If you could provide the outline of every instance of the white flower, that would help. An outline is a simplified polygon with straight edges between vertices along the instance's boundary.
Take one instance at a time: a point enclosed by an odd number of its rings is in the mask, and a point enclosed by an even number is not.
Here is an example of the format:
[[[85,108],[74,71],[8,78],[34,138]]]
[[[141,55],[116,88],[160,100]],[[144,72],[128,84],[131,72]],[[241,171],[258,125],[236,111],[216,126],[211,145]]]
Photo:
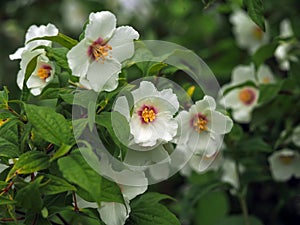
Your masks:
[[[300,126],[297,126],[294,130],[292,136],[292,140],[295,145],[299,147],[300,147]]]
[[[265,33],[254,23],[246,13],[245,11],[239,9],[234,11],[232,15],[230,17],[230,21],[233,25],[233,32],[237,41],[237,43],[241,48],[246,49],[251,53],[253,53],[261,46],[267,43],[269,39],[268,28]]]
[[[282,149],[282,150],[275,152],[268,158],[270,165],[271,173],[275,181],[286,181],[288,180],[293,176],[297,177],[295,178],[300,178],[300,155],[298,152],[288,149]]]
[[[37,56],[37,63],[35,68],[33,72],[28,79],[26,83],[27,87],[31,89],[31,93],[34,95],[39,95],[44,87],[54,78],[55,70],[54,64],[50,61],[46,55],[44,50],[43,49],[39,49],[34,51],[29,51],[25,50],[22,55],[22,59],[20,63],[21,68],[17,76],[17,83],[20,89],[22,90],[23,88],[23,84],[25,76],[26,70],[28,64],[33,58]]]
[[[230,192],[234,193],[239,189],[240,185],[239,176],[238,172],[241,173],[243,173],[245,169],[240,163],[239,166],[238,170],[237,171],[236,164],[236,163],[230,159],[224,159],[222,163],[222,171],[223,171],[221,179],[223,182],[231,184],[234,189]]]
[[[89,17],[89,22],[85,30],[85,38],[69,51],[67,55],[69,65],[72,71],[73,75],[86,79],[94,91],[112,91],[118,86],[118,75],[121,71],[121,62],[131,57],[134,52],[134,47],[133,40],[139,38],[139,34],[131,27],[127,26],[123,26],[116,28],[116,19],[114,15],[107,11],[101,11],[103,12],[91,13]]]
[[[220,100],[220,103],[224,106],[232,109],[232,114],[234,119],[238,122],[245,123],[249,123],[251,120],[251,116],[252,112],[257,105],[257,103],[259,96],[259,91],[257,87],[261,84],[265,84],[274,83],[275,81],[273,74],[269,67],[263,64],[258,69],[256,76],[255,75],[255,69],[253,64],[247,66],[239,66],[235,67],[232,73],[232,81],[228,84],[223,86],[221,90],[221,94],[226,93],[223,95]],[[254,86],[247,85],[243,85],[242,84],[248,81],[252,82]],[[225,93],[228,89],[240,85],[241,86],[235,88]]]
[[[46,26],[42,25],[38,27],[36,25],[32,25],[28,30],[26,34],[25,41],[25,46],[17,50],[14,54],[10,55],[10,60],[21,59],[20,65],[20,69],[17,76],[17,84],[22,91],[25,77],[26,70],[28,65],[33,58],[37,57],[37,63],[36,67],[33,72],[28,79],[26,84],[29,89],[31,89],[31,93],[34,95],[39,95],[44,87],[52,80],[55,72],[53,63],[47,58],[46,53],[44,49],[35,49],[36,47],[41,46],[51,46],[53,42],[44,40],[37,40],[29,42],[31,40],[38,37],[51,36],[55,36],[58,34],[58,30],[53,24],[49,24]]]
[[[0,161],[0,175],[6,168],[7,170],[8,166],[3,164],[2,165]]]
[[[47,26],[43,25],[39,26],[39,27],[35,25],[30,26],[25,36],[25,46],[21,48],[17,49],[15,53],[10,55],[9,57],[11,60],[20,59],[22,58],[22,54],[25,50],[30,51],[39,46],[51,46],[52,42],[51,41],[43,40],[37,40],[29,42],[31,40],[35,38],[47,36],[54,36],[58,35],[58,30],[54,25],[49,23]]]
[[[291,41],[282,41],[278,47],[276,49],[274,54],[276,58],[279,63],[281,69],[286,71],[289,70],[290,66],[290,61],[297,62],[298,60],[298,58],[294,55],[289,53],[291,52],[291,51],[294,47],[294,40],[289,40]],[[290,21],[287,18],[280,23],[280,33],[279,37],[282,38],[289,38],[293,37],[294,34],[292,29]]]
[[[119,184],[125,203],[125,205],[121,203],[115,202],[101,202],[100,206],[94,202],[88,202],[77,196],[77,204],[79,208],[97,208],[99,214],[103,222],[107,225],[124,225],[127,218],[128,218],[131,211],[129,203],[133,199],[138,195],[142,194],[147,190],[148,184],[147,180],[143,172],[139,172],[135,171],[135,172],[129,170],[115,171],[108,165],[104,165],[106,172],[110,173],[110,177],[113,177],[116,182],[124,183],[125,179],[130,179],[132,183],[136,183],[138,185],[134,186],[130,186]],[[136,177],[137,181],[133,181]],[[103,170],[103,164],[102,167]]]
[[[165,89],[159,92],[151,82],[145,81],[141,81],[140,87],[131,92],[133,97],[133,108],[131,117],[127,100],[123,96],[117,99],[115,106],[115,110],[118,111],[126,117],[129,122],[130,128],[130,132],[132,136],[132,144],[140,146],[140,151],[148,151],[147,147],[152,147],[172,140],[177,132],[178,125],[177,121],[173,118],[174,114],[178,111],[179,103],[176,96],[171,89]]]
[[[216,110],[216,104],[214,99],[209,96],[205,96],[202,100],[198,101],[190,107],[189,111],[181,111],[176,118],[180,126],[178,130],[178,137],[176,143],[180,145],[185,144],[194,154],[198,154],[210,157],[215,154],[220,147],[221,143],[220,136],[227,133],[232,129],[233,123],[229,117],[224,115]]]

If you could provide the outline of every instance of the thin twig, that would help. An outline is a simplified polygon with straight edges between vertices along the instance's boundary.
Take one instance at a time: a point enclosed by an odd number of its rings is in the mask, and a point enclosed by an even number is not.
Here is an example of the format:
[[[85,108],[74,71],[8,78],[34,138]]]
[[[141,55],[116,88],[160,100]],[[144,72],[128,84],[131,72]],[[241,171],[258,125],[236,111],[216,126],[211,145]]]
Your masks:
[[[77,204],[77,201],[76,196],[74,191],[73,193],[72,196],[73,194],[74,206],[74,211],[78,212],[79,210],[79,208]]]

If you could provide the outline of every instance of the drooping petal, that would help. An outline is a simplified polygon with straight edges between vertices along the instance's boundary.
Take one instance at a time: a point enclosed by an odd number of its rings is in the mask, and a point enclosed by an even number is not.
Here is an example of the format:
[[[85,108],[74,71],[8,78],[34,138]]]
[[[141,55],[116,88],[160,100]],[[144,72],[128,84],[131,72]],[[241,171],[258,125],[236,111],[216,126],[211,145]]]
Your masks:
[[[94,90],[98,92],[99,91],[105,90],[110,91],[114,90],[117,87],[118,83],[118,74],[121,70],[121,64],[115,60],[113,59],[109,59],[111,60],[107,60],[103,63],[96,61],[90,64],[89,68],[88,69],[86,78],[89,80],[90,84],[93,89]]]
[[[12,60],[21,59],[22,57],[22,53],[24,52],[25,48],[26,47],[21,47],[23,48],[18,48],[16,52],[12,54],[9,55],[10,60]]]
[[[137,40],[139,37],[139,33],[131,27],[129,26],[121,26],[116,29],[112,37],[109,41],[108,44],[112,46],[112,56],[120,62],[121,62],[132,57],[134,53],[134,45],[133,40]]]
[[[108,11],[100,11],[102,12],[91,13],[89,17],[89,23],[86,27],[85,34],[85,38],[86,38],[91,41],[95,41],[101,38],[104,40],[108,40],[112,35],[114,31],[116,28],[116,19],[115,15]]]
[[[72,71],[72,75],[80,77],[84,77],[86,74],[88,70],[89,64],[88,47],[89,47],[88,43],[86,39],[84,39],[75,46],[67,53],[67,57],[69,66]]]
[[[101,207],[97,209],[99,213],[101,218],[106,225],[124,225],[127,218],[129,217],[130,207],[127,201],[126,203],[127,207],[123,204],[115,202],[101,202]]]

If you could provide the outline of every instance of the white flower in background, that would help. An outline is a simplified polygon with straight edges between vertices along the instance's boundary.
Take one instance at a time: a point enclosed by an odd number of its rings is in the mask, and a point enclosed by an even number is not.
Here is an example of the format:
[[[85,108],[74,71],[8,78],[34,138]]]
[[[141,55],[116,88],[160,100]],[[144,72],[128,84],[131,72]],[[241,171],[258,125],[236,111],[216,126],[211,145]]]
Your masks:
[[[43,25],[39,26],[34,25],[30,26],[26,33],[25,38],[25,46],[18,49],[17,50],[14,54],[12,54],[9,56],[11,60],[20,59],[22,58],[22,54],[25,50],[30,51],[39,46],[51,46],[52,42],[51,41],[43,40],[37,40],[29,42],[31,40],[35,38],[47,36],[54,36],[58,35],[58,30],[54,25],[49,23],[47,26]]]
[[[103,12],[91,13],[89,17],[89,22],[85,30],[85,38],[69,51],[67,55],[69,65],[72,71],[73,75],[87,80],[94,91],[113,91],[118,85],[118,75],[121,71],[121,62],[131,57],[134,53],[134,47],[133,40],[139,38],[139,34],[131,27],[127,26],[123,26],[116,28],[116,17],[111,13],[107,11],[101,11]]]
[[[294,130],[292,136],[292,140],[295,145],[299,147],[300,147],[300,126],[297,126]]]
[[[294,48],[295,40],[291,40],[287,41],[282,41],[278,47],[276,49],[274,54],[276,58],[279,63],[281,69],[286,71],[289,70],[290,66],[290,61],[294,62],[298,62],[298,58],[294,55],[290,53],[293,48]],[[294,36],[294,35],[290,21],[287,18],[280,23],[280,33],[279,37],[282,38],[290,38]]]
[[[229,159],[224,159],[222,162],[222,175],[221,180],[226,183],[228,183],[234,188],[230,191],[233,193],[237,193],[236,192],[240,187],[239,173],[243,173],[245,169],[243,166],[244,165],[239,164],[239,167],[237,171],[236,164],[233,160]]]
[[[179,127],[177,136],[176,143],[180,145],[183,144],[187,146],[194,154],[198,154],[203,155],[207,157],[211,157],[218,151],[221,146],[221,141],[220,136],[228,133],[232,129],[233,123],[229,117],[224,115],[216,110],[216,105],[215,101],[212,97],[208,96],[204,96],[202,100],[198,101],[190,107],[189,111],[181,111],[176,118],[179,124]]]
[[[266,65],[261,65],[258,69],[255,75],[255,68],[253,64],[247,66],[239,66],[235,67],[232,73],[232,79],[230,83],[223,86],[221,90],[221,94],[226,93],[220,99],[220,103],[224,106],[232,109],[232,114],[235,121],[242,123],[249,123],[251,120],[251,116],[252,112],[257,105],[257,103],[259,96],[259,91],[257,87],[261,84],[267,84],[274,83],[275,81],[273,74],[269,67]],[[246,82],[252,82],[254,86],[246,85],[234,88],[236,86],[241,85]],[[229,88],[233,88],[231,91],[226,92]]]
[[[41,94],[42,89],[54,78],[55,70],[54,64],[50,61],[46,55],[44,50],[40,49],[39,50],[31,51],[27,51],[23,52],[21,63],[20,61],[21,68],[17,76],[17,83],[20,89],[22,90],[23,88],[23,84],[25,76],[26,70],[28,64],[33,58],[37,56],[37,63],[35,68],[33,72],[28,79],[26,83],[26,85],[31,91],[32,95],[37,95]]]
[[[141,81],[140,87],[131,92],[133,99],[133,106],[132,115],[130,115],[130,111],[127,100],[123,96],[117,99],[114,109],[124,115],[129,122],[130,130],[132,137],[132,142],[130,143],[140,146],[140,151],[148,151],[147,147],[152,147],[162,143],[165,143],[172,140],[177,133],[178,123],[173,117],[179,108],[179,103],[176,96],[171,89],[165,89],[159,92],[151,82],[145,81]]]
[[[26,72],[27,66],[33,58],[37,57],[37,63],[36,67],[33,72],[28,79],[26,83],[27,87],[31,90],[32,95],[39,95],[44,87],[53,79],[55,71],[53,63],[47,58],[46,53],[44,49],[34,49],[40,46],[52,46],[52,41],[38,40],[27,42],[33,39],[38,37],[51,36],[55,36],[58,34],[58,30],[53,24],[49,24],[46,26],[42,25],[38,27],[36,25],[32,25],[28,30],[26,34],[25,41],[25,46],[17,50],[14,54],[10,55],[10,60],[21,59],[20,65],[20,69],[17,76],[17,84],[22,91]]]
[[[105,164],[105,171],[111,173],[109,177],[113,177],[118,184],[118,182],[123,183],[127,178],[127,182],[129,178],[133,184],[139,182],[136,186],[130,186],[119,184],[125,203],[125,205],[121,203],[115,202],[101,202],[100,206],[94,202],[88,202],[77,196],[77,203],[79,208],[97,208],[99,214],[103,222],[108,225],[121,225],[125,224],[126,219],[128,218],[131,211],[129,203],[133,199],[138,195],[142,194],[146,191],[148,186],[148,182],[143,172],[139,172],[135,171],[135,172],[128,170],[117,171],[113,171],[111,167]],[[136,182],[132,180],[136,178]],[[103,170],[103,164],[102,167]]]
[[[277,181],[286,181],[290,179],[293,176],[297,178],[300,178],[300,155],[298,152],[288,149],[282,149],[284,150],[277,151],[272,154],[268,159],[270,166],[272,177]]]
[[[87,11],[84,4],[81,3],[83,2],[76,0],[64,0],[61,8],[62,14],[62,18],[65,25],[65,26],[74,31],[81,31],[87,19],[88,15]]]
[[[253,53],[261,46],[267,43],[269,39],[268,29],[264,32],[255,24],[247,14],[245,11],[239,9],[234,11],[232,15],[230,17],[230,21],[233,25],[233,32],[237,41],[237,43],[241,48],[246,49],[251,53]]]
[[[3,164],[2,165],[0,161],[0,175],[6,168],[7,170],[8,166]]]

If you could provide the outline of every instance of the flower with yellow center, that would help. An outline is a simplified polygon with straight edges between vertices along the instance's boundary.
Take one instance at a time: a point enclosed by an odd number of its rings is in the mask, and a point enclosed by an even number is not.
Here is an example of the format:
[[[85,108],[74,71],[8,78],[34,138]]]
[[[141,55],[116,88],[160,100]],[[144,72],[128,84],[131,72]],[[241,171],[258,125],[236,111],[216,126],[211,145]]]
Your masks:
[[[121,71],[121,63],[132,56],[134,52],[134,47],[133,40],[139,39],[139,34],[131,27],[127,26],[123,26],[116,28],[116,17],[111,12],[105,11],[94,13],[89,14],[89,22],[85,30],[85,38],[82,40],[68,52],[67,56],[68,62],[74,76],[80,77],[81,84],[96,91],[112,91],[118,86],[118,75]]]
[[[221,136],[227,133],[232,129],[233,123],[229,117],[224,115],[216,110],[216,103],[214,99],[209,96],[205,96],[202,100],[198,101],[190,107],[189,111],[182,111],[178,114],[176,118],[179,124],[180,129],[178,131],[176,142],[179,145],[186,145],[187,148],[195,154],[199,154],[205,157],[209,157],[213,156],[217,152],[221,145]]]
[[[300,156],[299,152],[289,149],[283,149],[273,153],[268,159],[270,166],[272,177],[277,181],[286,181],[290,179],[293,176],[297,178],[300,178]]]
[[[269,42],[269,37],[268,26],[266,26],[267,31],[263,32],[250,18],[245,11],[239,9],[234,11],[230,17],[230,21],[233,25],[233,32],[236,39],[237,43],[240,48],[247,49],[250,53],[254,53],[258,48],[265,44]]]

